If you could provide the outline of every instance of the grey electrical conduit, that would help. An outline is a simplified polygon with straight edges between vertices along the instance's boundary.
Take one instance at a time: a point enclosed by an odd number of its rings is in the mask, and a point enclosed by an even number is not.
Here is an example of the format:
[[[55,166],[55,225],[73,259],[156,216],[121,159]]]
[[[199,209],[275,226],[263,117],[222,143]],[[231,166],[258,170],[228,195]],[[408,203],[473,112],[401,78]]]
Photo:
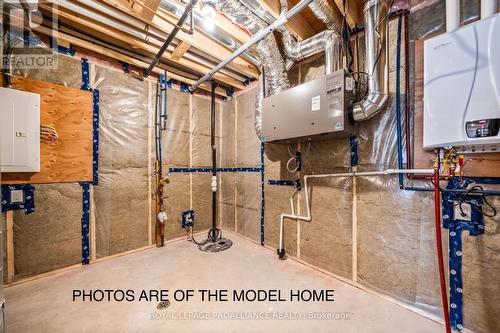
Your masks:
[[[284,220],[286,218],[311,222],[312,218],[309,194],[309,186],[308,179],[328,178],[349,177],[372,176],[382,176],[398,174],[419,174],[432,175],[436,171],[433,169],[387,169],[380,171],[352,172],[337,173],[327,174],[305,175],[304,178],[305,206],[306,204],[306,215],[297,215],[295,212],[295,207],[293,201],[295,194],[290,198],[291,210],[291,214],[283,213],[280,216],[279,252],[283,251],[283,242]]]

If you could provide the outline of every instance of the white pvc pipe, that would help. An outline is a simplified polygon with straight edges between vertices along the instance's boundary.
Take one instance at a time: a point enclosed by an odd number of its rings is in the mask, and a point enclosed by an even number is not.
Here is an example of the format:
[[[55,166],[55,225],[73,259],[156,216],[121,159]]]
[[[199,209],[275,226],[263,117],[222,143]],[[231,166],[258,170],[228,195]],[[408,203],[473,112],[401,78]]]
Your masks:
[[[481,19],[483,19],[493,15],[497,12],[497,0],[481,0],[481,12],[480,10],[481,15]]]
[[[446,0],[446,31],[448,32],[452,31],[456,29],[460,26],[460,0]]]
[[[288,214],[282,213],[280,217],[279,251],[281,252],[283,248],[284,219],[286,218],[310,222],[312,220],[309,193],[308,179],[317,178],[330,178],[347,177],[370,176],[380,176],[398,174],[424,174],[433,175],[435,171],[434,169],[388,169],[386,170],[378,171],[356,172],[351,172],[327,174],[308,175],[304,176],[304,186],[306,206],[306,215],[302,216],[295,213],[295,208],[293,202],[293,195],[290,200],[292,213]]]

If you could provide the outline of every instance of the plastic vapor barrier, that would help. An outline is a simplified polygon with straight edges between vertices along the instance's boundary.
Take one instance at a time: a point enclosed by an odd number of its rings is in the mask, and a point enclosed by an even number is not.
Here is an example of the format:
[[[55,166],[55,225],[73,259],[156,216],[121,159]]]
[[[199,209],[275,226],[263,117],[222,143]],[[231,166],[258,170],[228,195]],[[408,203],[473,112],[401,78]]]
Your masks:
[[[235,160],[236,148],[235,144],[236,140],[235,134],[236,132],[236,112],[237,102],[236,98],[233,98],[222,105],[221,111],[218,118],[218,128],[220,136],[219,141],[218,156],[219,166],[225,168],[232,168],[236,166]],[[235,203],[236,197],[236,180],[239,175],[235,173],[220,173],[220,180],[219,184],[220,188],[218,200],[219,200],[219,217],[221,226],[235,231],[236,211],[236,207]]]
[[[149,121],[150,117],[149,82],[141,81],[123,73],[95,65],[91,69],[91,85],[100,91],[99,171],[99,185],[94,187],[96,238],[96,254],[98,258],[138,248],[148,244],[148,226],[149,222],[148,197],[148,165],[150,161],[150,153],[148,149]]]

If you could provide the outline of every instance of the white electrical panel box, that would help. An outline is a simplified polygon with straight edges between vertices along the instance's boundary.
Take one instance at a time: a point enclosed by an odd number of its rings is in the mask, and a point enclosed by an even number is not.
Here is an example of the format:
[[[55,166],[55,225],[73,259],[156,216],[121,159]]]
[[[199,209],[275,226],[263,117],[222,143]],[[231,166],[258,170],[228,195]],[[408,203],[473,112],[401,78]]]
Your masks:
[[[424,148],[451,147],[458,147],[461,152],[483,152],[500,151],[500,13],[465,26],[453,31],[427,40],[424,44],[424,135],[423,142]]]
[[[6,88],[0,88],[0,172],[40,172],[40,95],[32,93]]]

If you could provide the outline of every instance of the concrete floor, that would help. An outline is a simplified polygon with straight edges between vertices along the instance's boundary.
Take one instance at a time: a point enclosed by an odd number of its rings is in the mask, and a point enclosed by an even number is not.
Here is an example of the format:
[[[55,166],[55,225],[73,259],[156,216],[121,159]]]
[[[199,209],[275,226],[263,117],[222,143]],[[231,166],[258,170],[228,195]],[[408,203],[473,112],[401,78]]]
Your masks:
[[[444,331],[441,325],[379,297],[365,292],[338,280],[325,275],[292,260],[280,261],[274,253],[228,233],[234,244],[230,250],[220,253],[202,253],[192,244],[186,241],[180,241],[166,246],[128,255],[5,289],[7,332],[222,332],[417,332],[421,333]],[[215,289],[281,289],[287,298],[290,290],[303,289],[335,289],[335,299],[333,303],[293,302],[255,302],[251,303],[229,302],[201,302],[197,300],[186,302],[173,302],[167,310],[156,310],[157,301],[112,302],[72,302],[73,289],[95,290],[100,289],[132,289],[138,297],[142,289]],[[248,316],[251,312],[264,319],[250,320],[221,319],[217,320],[186,319],[192,315],[229,316]],[[327,313],[334,319],[307,319],[312,312],[321,317]],[[266,320],[265,316],[282,316],[282,320]],[[307,318],[297,319],[299,315]]]

